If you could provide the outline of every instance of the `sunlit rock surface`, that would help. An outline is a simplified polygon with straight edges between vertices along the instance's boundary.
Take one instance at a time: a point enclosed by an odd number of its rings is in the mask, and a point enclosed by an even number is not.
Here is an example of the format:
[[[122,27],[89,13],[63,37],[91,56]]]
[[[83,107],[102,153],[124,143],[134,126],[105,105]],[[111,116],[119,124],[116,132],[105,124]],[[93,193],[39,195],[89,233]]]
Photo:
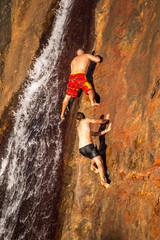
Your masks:
[[[101,103],[100,107],[91,108],[87,97],[83,94],[80,100],[76,100],[67,123],[67,132],[65,140],[64,153],[64,177],[61,206],[59,220],[59,227],[57,230],[57,239],[118,240],[146,239],[155,240],[160,240],[160,152],[159,148],[160,144],[160,129],[159,125],[160,111],[160,66],[159,62],[160,56],[160,1],[141,0],[129,1],[126,0],[116,1],[99,0],[97,4],[95,12],[95,33],[96,37],[94,46],[90,51],[95,50],[97,54],[103,56],[103,62],[97,65],[94,75],[94,80],[95,88],[101,99]],[[106,159],[107,169],[111,182],[109,191],[100,186],[99,176],[90,171],[90,160],[82,157],[78,151],[78,141],[75,128],[76,128],[75,115],[77,110],[83,111],[89,117],[99,118],[103,114],[110,113],[110,119],[112,123],[112,131],[105,137],[107,146],[106,155]],[[95,142],[99,145],[99,138]],[[99,126],[93,128],[98,130]]]
[[[44,31],[51,23],[55,10],[58,6],[58,0],[49,0],[45,1],[41,0],[25,0],[23,1],[1,0],[0,5],[0,19],[1,17],[0,25],[0,116],[5,106],[7,106],[12,96],[18,89],[27,76],[27,71],[29,70],[34,57],[35,53],[38,49],[40,45],[40,40]]]

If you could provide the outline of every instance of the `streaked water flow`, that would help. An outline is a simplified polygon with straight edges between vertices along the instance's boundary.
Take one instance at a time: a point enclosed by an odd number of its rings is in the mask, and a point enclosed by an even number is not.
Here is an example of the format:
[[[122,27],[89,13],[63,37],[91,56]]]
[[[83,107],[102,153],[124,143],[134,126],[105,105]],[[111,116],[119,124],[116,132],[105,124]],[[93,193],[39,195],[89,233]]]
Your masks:
[[[15,239],[41,239],[45,240],[49,239],[49,233],[54,225],[48,223],[53,214],[52,210],[54,202],[54,191],[56,187],[57,179],[57,171],[58,171],[62,146],[61,131],[59,117],[59,110],[57,109],[58,97],[58,86],[59,79],[56,72],[56,66],[63,47],[64,30],[67,24],[72,5],[73,0],[61,0],[59,9],[57,11],[51,36],[41,54],[35,61],[33,68],[29,73],[29,77],[24,88],[24,92],[20,99],[17,109],[14,113],[14,125],[13,130],[9,139],[6,154],[1,161],[0,176],[0,180],[1,188],[4,189],[4,196],[0,221],[0,239],[6,240]],[[19,224],[17,227],[17,220]],[[17,230],[18,235],[15,234]]]

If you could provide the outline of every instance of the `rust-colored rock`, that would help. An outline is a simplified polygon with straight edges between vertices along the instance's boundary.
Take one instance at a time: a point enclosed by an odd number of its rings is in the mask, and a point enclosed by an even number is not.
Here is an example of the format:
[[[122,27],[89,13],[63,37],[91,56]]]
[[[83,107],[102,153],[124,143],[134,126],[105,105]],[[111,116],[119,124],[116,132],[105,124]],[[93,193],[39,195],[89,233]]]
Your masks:
[[[100,185],[99,177],[90,171],[90,161],[79,154],[78,149],[78,140],[76,135],[74,146],[72,139],[75,135],[72,131],[76,126],[75,120],[72,119],[75,115],[75,108],[71,111],[69,119],[72,123],[66,135],[66,143],[64,157],[64,187],[62,195],[62,200],[59,219],[59,228],[57,231],[57,239],[82,239],[91,240],[96,239],[107,240],[111,239],[120,240],[145,239],[160,240],[160,206],[159,202],[160,196],[160,153],[159,149],[160,143],[159,137],[160,133],[159,121],[160,115],[160,66],[159,62],[160,50],[160,42],[159,38],[160,28],[159,22],[160,10],[160,4],[159,0],[152,1],[148,0],[134,1],[120,0],[122,1],[111,1],[101,0],[97,2],[95,18],[95,32],[96,36],[94,47],[96,53],[101,55],[104,59],[103,63],[97,65],[94,75],[95,88],[101,98],[101,103],[100,107],[91,108],[87,97],[83,94],[81,99],[79,111],[84,111],[87,116],[98,118],[103,114],[110,113],[112,125],[112,130],[106,137],[107,150],[106,154],[107,156],[106,163],[108,168],[108,172],[111,182],[109,190],[103,189]]]
[[[83,10],[77,7],[82,5],[82,0],[77,0],[71,19],[68,34],[65,41],[66,47],[65,58],[62,66],[69,66],[69,62],[73,56],[77,47],[94,45],[90,51],[95,50],[97,54],[103,56],[103,62],[97,65],[94,75],[95,88],[101,99],[100,107],[91,108],[87,97],[83,93],[81,99],[76,100],[68,118],[63,158],[64,162],[64,170],[63,189],[61,197],[61,206],[59,212],[59,224],[57,231],[56,239],[73,240],[83,239],[88,240],[131,240],[135,239],[144,240],[160,240],[160,152],[159,148],[160,144],[159,136],[160,132],[159,122],[160,114],[160,66],[159,62],[160,50],[160,27],[159,23],[160,9],[160,0],[143,0],[121,1],[115,0],[83,1]],[[0,34],[1,42],[0,49],[1,53],[0,66],[1,79],[0,114],[11,98],[12,94],[17,91],[21,83],[26,77],[43,32],[52,14],[51,6],[56,1],[47,1],[37,0],[13,2],[11,7],[10,1],[3,0],[0,4],[2,14],[7,1],[8,10],[3,18],[3,25],[7,27],[0,30],[9,34]],[[103,114],[110,113],[112,125],[112,130],[106,137],[107,150],[106,155],[107,170],[111,181],[109,190],[104,189],[100,184],[99,176],[90,171],[90,160],[82,157],[78,151],[78,140],[76,132],[76,126],[75,115],[78,110],[83,111],[87,116],[98,118]],[[93,7],[96,2],[95,17],[91,36],[87,36],[89,29],[88,24],[90,15],[86,13]],[[72,29],[72,23],[78,14],[80,23]],[[8,128],[6,122],[0,130],[0,134]],[[95,38],[90,39],[95,29]],[[76,39],[72,46],[70,43],[72,39]],[[77,37],[81,31],[84,35]],[[99,141],[95,139],[98,146]]]
[[[42,35],[47,28],[51,23],[50,19],[52,19],[56,8],[58,7],[58,0],[50,0],[46,1],[40,0],[32,0],[18,1],[2,0],[0,4],[0,17],[1,15],[0,32],[0,73],[0,117],[5,106],[7,106],[13,94],[17,91],[21,84],[27,77],[27,72],[30,68],[32,62],[36,51],[38,50],[40,42]]]

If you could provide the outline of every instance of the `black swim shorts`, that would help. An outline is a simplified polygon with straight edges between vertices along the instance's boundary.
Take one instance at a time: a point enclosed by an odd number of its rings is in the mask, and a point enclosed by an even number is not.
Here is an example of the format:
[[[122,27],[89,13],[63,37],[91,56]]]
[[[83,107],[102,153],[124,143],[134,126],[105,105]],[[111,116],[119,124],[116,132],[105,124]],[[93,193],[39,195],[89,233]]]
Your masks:
[[[84,156],[91,159],[96,157],[99,156],[100,156],[100,154],[95,144],[91,143],[93,144],[89,144],[79,149],[79,152]]]

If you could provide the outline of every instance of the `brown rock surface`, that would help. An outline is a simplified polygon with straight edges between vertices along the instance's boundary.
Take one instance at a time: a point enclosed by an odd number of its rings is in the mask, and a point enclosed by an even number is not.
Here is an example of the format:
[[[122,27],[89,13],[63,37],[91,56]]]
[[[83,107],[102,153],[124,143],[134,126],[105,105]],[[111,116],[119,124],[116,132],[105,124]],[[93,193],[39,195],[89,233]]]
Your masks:
[[[50,0],[46,1],[40,0],[27,0],[21,1],[1,0],[0,5],[0,15],[1,19],[0,26],[0,88],[0,116],[5,106],[7,106],[13,94],[17,91],[21,84],[27,77],[27,71],[29,70],[34,57],[35,53],[39,47],[40,40],[44,31],[51,22],[50,21],[54,14],[55,10],[58,6],[59,1],[55,0]]]
[[[96,39],[94,47],[96,53],[101,55],[105,59],[102,63],[98,65],[94,74],[94,80],[95,88],[101,98],[101,103],[100,107],[91,108],[87,97],[83,94],[80,100],[76,101],[77,107],[80,103],[79,111],[84,111],[87,116],[98,118],[103,114],[110,113],[112,125],[112,130],[106,137],[107,150],[106,153],[107,157],[106,162],[108,168],[108,172],[111,182],[109,191],[100,186],[99,176],[90,171],[90,160],[82,157],[78,151],[78,141],[75,130],[76,126],[75,117],[75,106],[70,113],[64,149],[64,185],[62,195],[62,200],[59,219],[59,228],[57,231],[57,239],[114,240],[124,240],[141,239],[160,240],[160,192],[160,152],[159,148],[160,144],[160,132],[159,123],[160,111],[160,66],[159,62],[160,52],[160,42],[159,38],[160,30],[159,20],[160,14],[160,0],[151,1],[149,0],[129,1],[125,0],[117,1],[112,1],[100,0],[97,5],[95,16],[95,27]]]
[[[90,240],[98,239],[105,240],[127,240],[137,239],[160,240],[160,151],[159,105],[160,87],[160,66],[159,62],[160,50],[160,27],[159,23],[160,15],[160,0],[134,0],[130,1],[124,0],[98,0],[95,15],[95,33],[96,37],[92,39],[96,53],[103,56],[103,62],[97,66],[94,76],[95,88],[101,98],[101,103],[100,107],[91,108],[87,97],[83,94],[81,98],[76,100],[67,121],[67,130],[64,149],[64,176],[62,196],[57,233],[56,239],[75,240],[81,239]],[[0,0],[0,11],[2,22],[0,36],[1,65],[0,70],[1,77],[0,114],[9,101],[12,95],[19,87],[26,77],[43,32],[52,15],[52,6],[57,7],[53,1],[31,0],[20,1]],[[100,186],[99,176],[90,171],[90,161],[79,154],[76,130],[75,114],[79,109],[88,116],[98,118],[103,114],[110,113],[112,125],[112,130],[106,137],[107,148],[106,153],[106,159],[107,169],[111,182],[109,191]],[[88,25],[89,20],[84,12],[85,18],[80,12],[76,6],[71,16],[72,20],[77,14],[82,15],[79,19],[79,23],[85,21],[84,38],[81,34],[76,40],[78,44],[70,44],[71,40],[76,36],[79,29],[77,25],[66,41],[66,51],[70,60],[73,55],[73,50],[82,43],[87,46]],[[83,7],[88,11],[85,5],[95,1],[86,0]],[[64,66],[69,65],[69,61],[65,59]],[[77,0],[77,5],[82,4],[82,0]],[[4,124],[2,132],[7,128]],[[100,141],[95,139],[98,146]],[[81,32],[84,30],[81,25]]]

